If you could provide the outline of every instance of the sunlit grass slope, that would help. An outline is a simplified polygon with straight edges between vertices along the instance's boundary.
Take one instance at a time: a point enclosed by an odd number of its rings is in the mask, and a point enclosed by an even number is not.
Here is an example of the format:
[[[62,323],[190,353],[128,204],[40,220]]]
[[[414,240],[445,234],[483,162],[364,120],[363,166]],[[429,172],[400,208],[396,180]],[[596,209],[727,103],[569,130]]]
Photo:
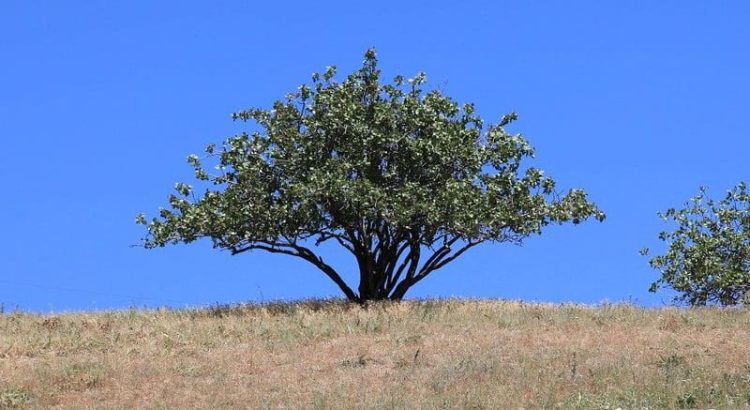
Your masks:
[[[0,315],[0,408],[361,408],[368,409],[457,408],[528,408],[655,408],[750,408],[750,311],[746,309],[649,310],[623,305],[588,307],[572,305],[538,305],[513,302],[448,300],[377,304],[364,308],[336,301],[211,308],[200,310],[170,310],[42,315],[15,313]]]

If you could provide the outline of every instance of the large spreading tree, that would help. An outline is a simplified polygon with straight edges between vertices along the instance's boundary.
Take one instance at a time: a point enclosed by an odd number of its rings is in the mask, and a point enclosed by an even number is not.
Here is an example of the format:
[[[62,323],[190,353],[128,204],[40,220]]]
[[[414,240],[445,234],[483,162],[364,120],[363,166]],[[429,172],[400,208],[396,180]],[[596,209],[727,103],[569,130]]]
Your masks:
[[[361,302],[382,299],[400,300],[412,286],[482,242],[519,242],[551,223],[580,222],[592,216],[603,221],[604,215],[581,190],[571,190],[564,195],[556,193],[555,182],[538,169],[522,166],[522,160],[535,154],[525,137],[508,133],[504,127],[517,118],[515,114],[506,115],[496,124],[485,124],[471,104],[460,105],[437,90],[425,91],[425,74],[407,80],[397,75],[390,84],[382,82],[374,50],[367,50],[362,67],[342,81],[335,81],[335,67],[313,76],[311,86],[303,85],[267,110],[255,108],[233,114],[235,120],[257,122],[256,131],[228,138],[219,149],[210,144],[205,152],[215,163],[216,174],[204,167],[196,154],[188,157],[197,178],[209,187],[197,197],[190,185],[178,183],[167,208],[150,221],[140,214],[137,221],[147,226],[146,249],[210,238],[214,246],[238,254],[255,250],[294,256],[310,263],[334,281],[349,300]],[[359,288],[350,287],[335,268],[324,261],[315,248],[325,242],[335,242],[357,259]]]

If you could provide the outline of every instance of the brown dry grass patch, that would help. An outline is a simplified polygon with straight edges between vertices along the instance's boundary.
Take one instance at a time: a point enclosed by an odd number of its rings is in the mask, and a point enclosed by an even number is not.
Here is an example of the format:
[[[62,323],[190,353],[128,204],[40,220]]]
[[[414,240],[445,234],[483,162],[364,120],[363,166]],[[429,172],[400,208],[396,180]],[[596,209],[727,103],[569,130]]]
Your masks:
[[[11,408],[364,408],[462,408],[624,408],[750,408],[750,312],[746,309],[643,309],[622,304],[591,307],[572,305],[544,305],[497,301],[428,301],[375,304],[365,308],[335,301],[209,308],[200,310],[164,310],[42,315],[19,313],[0,315],[0,409]]]

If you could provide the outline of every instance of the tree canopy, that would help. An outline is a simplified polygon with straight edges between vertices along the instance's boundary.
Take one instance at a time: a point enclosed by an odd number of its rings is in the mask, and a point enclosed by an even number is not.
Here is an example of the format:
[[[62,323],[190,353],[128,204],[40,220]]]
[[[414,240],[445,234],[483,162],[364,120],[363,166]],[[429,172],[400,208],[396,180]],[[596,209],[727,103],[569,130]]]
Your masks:
[[[236,254],[258,250],[294,256],[313,264],[334,281],[350,300],[361,302],[376,299],[401,300],[410,287],[482,242],[519,242],[552,223],[579,222],[591,217],[603,221],[605,215],[587,199],[586,192],[576,189],[558,195],[554,181],[537,168],[522,166],[522,160],[535,154],[523,135],[506,133],[505,127],[517,118],[515,112],[504,116],[495,124],[485,124],[471,104],[460,105],[439,91],[425,89],[426,77],[422,72],[408,80],[398,75],[389,83],[383,83],[374,49],[367,50],[362,67],[339,82],[333,66],[312,77],[312,85],[303,85],[269,109],[253,108],[233,114],[235,120],[256,122],[256,130],[228,138],[220,147],[208,145],[205,159],[193,154],[188,157],[197,178],[209,187],[197,197],[189,184],[177,183],[175,193],[169,197],[170,209],[161,209],[159,216],[149,221],[141,214],[137,221],[147,226],[146,249],[210,238],[214,246]],[[356,291],[345,282],[339,272],[316,253],[316,246],[332,240],[356,258],[360,283]],[[208,159],[216,162],[215,172],[202,164]]]
[[[662,276],[652,284],[650,289],[653,293],[661,287],[672,288],[678,292],[674,302],[683,302],[692,305],[705,305],[709,304],[730,305],[750,302],[750,227],[750,194],[745,183],[741,183],[729,190],[723,199],[717,201],[707,197],[707,189],[701,186],[699,194],[688,201],[683,209],[671,208],[658,215],[665,221],[677,225],[675,230],[661,232],[658,237],[668,245],[666,253],[649,259],[650,266],[660,271]],[[646,248],[640,252],[647,256],[650,251]]]

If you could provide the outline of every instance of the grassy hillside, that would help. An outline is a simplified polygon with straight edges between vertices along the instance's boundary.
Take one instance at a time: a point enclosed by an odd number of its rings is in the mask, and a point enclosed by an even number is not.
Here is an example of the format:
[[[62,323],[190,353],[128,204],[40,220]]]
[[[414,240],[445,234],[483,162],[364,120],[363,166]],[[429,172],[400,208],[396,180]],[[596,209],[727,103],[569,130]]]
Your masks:
[[[430,301],[375,305],[365,309],[340,302],[327,301],[182,311],[171,310],[41,315],[18,313],[0,315],[0,408],[426,408],[733,408],[750,408],[750,310],[686,309],[647,310],[628,306],[585,307],[570,305],[541,305],[496,301]]]

